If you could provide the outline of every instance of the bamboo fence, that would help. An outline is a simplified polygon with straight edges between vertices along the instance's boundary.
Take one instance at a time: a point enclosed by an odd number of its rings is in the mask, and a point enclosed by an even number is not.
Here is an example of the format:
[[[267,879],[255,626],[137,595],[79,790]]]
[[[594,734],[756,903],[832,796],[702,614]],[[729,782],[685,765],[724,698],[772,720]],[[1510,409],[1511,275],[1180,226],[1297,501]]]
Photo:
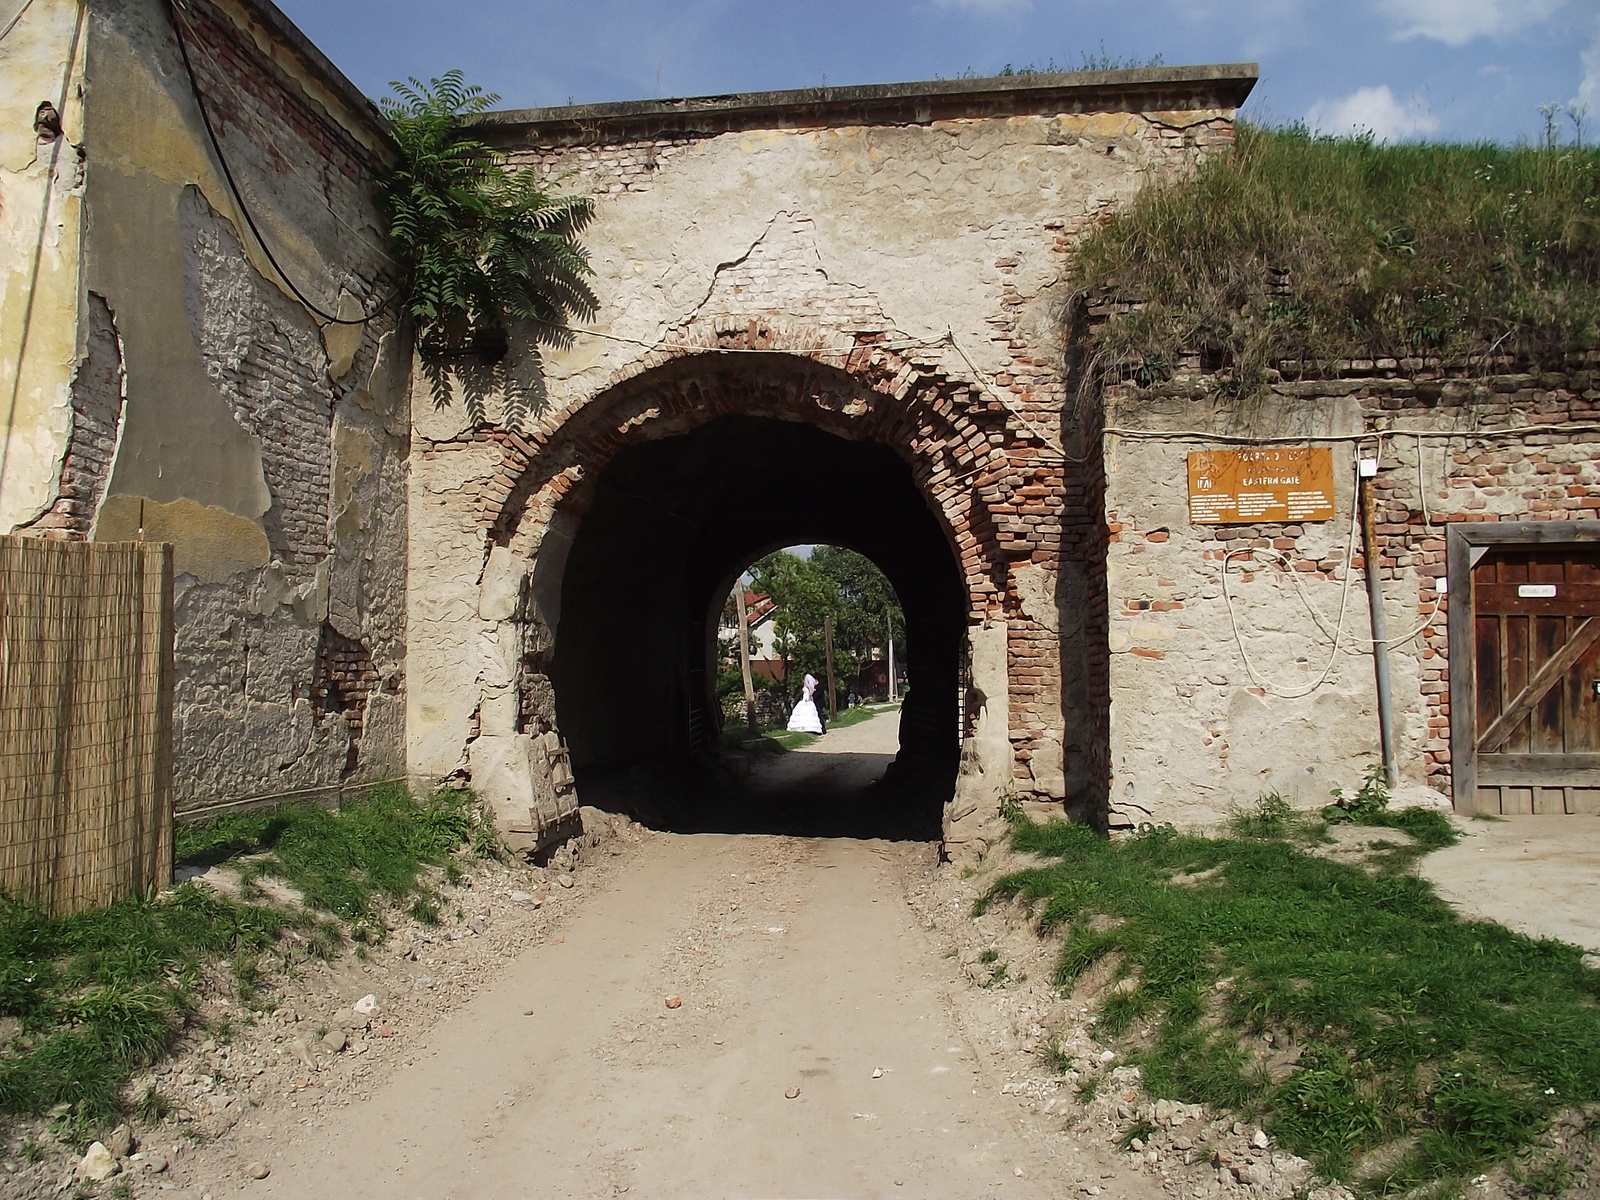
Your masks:
[[[173,572],[169,544],[74,542],[0,536],[0,891],[60,915],[102,905],[170,883],[172,861]]]

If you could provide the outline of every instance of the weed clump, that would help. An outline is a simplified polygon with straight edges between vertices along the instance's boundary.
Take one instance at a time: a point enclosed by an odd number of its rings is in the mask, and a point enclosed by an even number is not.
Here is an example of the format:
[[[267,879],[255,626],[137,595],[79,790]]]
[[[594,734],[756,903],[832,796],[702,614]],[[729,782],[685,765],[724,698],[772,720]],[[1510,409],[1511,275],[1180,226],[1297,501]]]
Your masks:
[[[1082,242],[1074,265],[1075,283],[1083,292],[1105,291],[1138,304],[1088,333],[1091,352],[1104,364],[1130,369],[1141,383],[1158,382],[1186,357],[1217,364],[1232,391],[1256,393],[1275,364],[1293,359],[1315,374],[1344,359],[1454,357],[1474,353],[1503,353],[1534,364],[1553,363],[1600,343],[1600,150],[1377,142],[1370,137],[1320,137],[1299,126],[1277,129],[1239,123],[1234,153],[1207,160],[1186,178],[1146,190]]]
[[[307,905],[353,922],[372,918],[377,900],[400,901],[428,891],[422,875],[430,867],[447,866],[449,857],[468,842],[477,846],[488,827],[469,792],[443,788],[421,802],[400,785],[373,788],[367,798],[343,805],[337,812],[314,805],[291,805],[261,812],[229,814],[204,823],[178,827],[177,856],[180,863],[208,865],[239,858],[242,877],[247,884],[271,875],[299,890]]]
[[[1323,809],[1323,818],[1330,824],[1348,824],[1395,829],[1410,835],[1418,851],[1427,851],[1453,844],[1459,840],[1459,834],[1446,816],[1438,810],[1419,807],[1391,810],[1389,806],[1392,798],[1386,783],[1384,767],[1372,763],[1366,770],[1361,787],[1353,792],[1335,788],[1334,803]]]
[[[1042,901],[1041,926],[1063,933],[1056,982],[1065,985],[1113,955],[1123,982],[1110,990],[1098,1019],[1106,1036],[1140,1032],[1129,1052],[1154,1094],[1254,1114],[1289,1149],[1312,1160],[1324,1174],[1383,1194],[1464,1179],[1530,1144],[1557,1108],[1600,1101],[1600,973],[1584,966],[1581,949],[1459,917],[1421,879],[1389,862],[1375,871],[1313,855],[1267,827],[1291,828],[1297,819],[1265,799],[1241,831],[1210,838],[1159,827],[1113,842],[1080,825],[1018,823],[1012,832],[1016,847],[1049,862],[1001,879],[984,898]],[[1352,817],[1427,835],[1436,813],[1377,806]],[[1290,1069],[1271,1071],[1252,1049],[1269,1030],[1299,1051]],[[1362,1173],[1367,1152],[1402,1143],[1404,1155],[1386,1156],[1379,1179]]]

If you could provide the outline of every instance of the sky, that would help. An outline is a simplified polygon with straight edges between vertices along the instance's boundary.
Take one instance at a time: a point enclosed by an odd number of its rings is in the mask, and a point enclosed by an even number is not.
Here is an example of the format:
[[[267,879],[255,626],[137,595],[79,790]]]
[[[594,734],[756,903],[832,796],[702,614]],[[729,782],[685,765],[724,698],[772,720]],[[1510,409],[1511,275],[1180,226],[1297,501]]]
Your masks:
[[[451,0],[278,0],[281,7],[364,92],[377,99],[397,77],[432,78],[455,66],[511,108],[989,75],[1011,66],[1078,68],[1085,53],[1143,62],[1159,54],[1166,65],[1259,61],[1262,77],[1244,112],[1270,124],[1302,121],[1327,133],[1369,130],[1381,139],[1537,141],[1545,125],[1539,105],[1589,105],[1594,113],[1580,134],[1588,142],[1600,136],[1600,0],[1046,0]],[[1578,133],[1564,112],[1557,121],[1563,141]]]

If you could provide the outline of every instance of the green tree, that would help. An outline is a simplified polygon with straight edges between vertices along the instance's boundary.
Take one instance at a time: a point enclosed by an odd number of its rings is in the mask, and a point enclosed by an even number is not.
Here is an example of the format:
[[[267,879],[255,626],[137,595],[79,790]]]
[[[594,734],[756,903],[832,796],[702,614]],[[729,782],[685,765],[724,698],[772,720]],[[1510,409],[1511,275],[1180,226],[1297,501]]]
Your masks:
[[[836,661],[842,646],[858,665],[872,659],[874,651],[883,652],[886,640],[886,616],[893,630],[896,661],[905,662],[905,634],[904,615],[897,596],[887,577],[869,558],[855,551],[832,545],[818,545],[811,556],[810,563],[833,580],[840,594],[842,606],[836,621],[835,639]]]
[[[469,327],[502,332],[509,321],[527,319],[543,327],[541,334],[559,339],[571,318],[593,316],[598,302],[587,280],[592,269],[577,236],[593,215],[593,201],[588,196],[559,196],[548,190],[532,171],[511,169],[504,154],[472,135],[473,121],[500,99],[464,82],[461,70],[452,70],[426,84],[416,79],[391,85],[398,97],[381,101],[401,155],[382,183],[393,243],[408,269],[406,306],[424,335],[451,341],[465,336]]]

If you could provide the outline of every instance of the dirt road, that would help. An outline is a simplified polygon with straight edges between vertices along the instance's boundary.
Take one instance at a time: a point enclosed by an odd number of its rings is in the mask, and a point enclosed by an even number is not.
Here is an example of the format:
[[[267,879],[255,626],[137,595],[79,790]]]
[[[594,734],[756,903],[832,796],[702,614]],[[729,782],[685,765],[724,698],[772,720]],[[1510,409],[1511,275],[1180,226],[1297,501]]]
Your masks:
[[[1066,1194],[1111,1172],[1096,1151],[1025,1121],[963,1037],[952,1000],[959,976],[906,902],[902,879],[933,853],[928,845],[756,835],[661,835],[651,837],[632,863],[575,914],[559,939],[525,952],[494,984],[436,1028],[387,1084],[277,1152],[270,1178],[248,1186],[251,1195],[406,1198],[644,1196],[1041,1196]],[[774,765],[786,794],[820,771],[831,785],[874,779],[894,747],[895,720],[885,717],[836,733]],[[1144,1181],[1134,1175],[1104,1186],[1139,1195]]]

